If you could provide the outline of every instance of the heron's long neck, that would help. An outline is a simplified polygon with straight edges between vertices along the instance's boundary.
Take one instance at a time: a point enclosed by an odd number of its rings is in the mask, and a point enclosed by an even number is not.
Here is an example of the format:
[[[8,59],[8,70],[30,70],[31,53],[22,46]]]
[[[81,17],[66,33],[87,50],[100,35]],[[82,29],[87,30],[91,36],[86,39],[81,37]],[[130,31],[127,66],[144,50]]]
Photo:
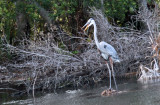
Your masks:
[[[97,28],[95,23],[93,24],[94,26],[94,39],[97,47],[99,50],[99,44],[97,36]]]

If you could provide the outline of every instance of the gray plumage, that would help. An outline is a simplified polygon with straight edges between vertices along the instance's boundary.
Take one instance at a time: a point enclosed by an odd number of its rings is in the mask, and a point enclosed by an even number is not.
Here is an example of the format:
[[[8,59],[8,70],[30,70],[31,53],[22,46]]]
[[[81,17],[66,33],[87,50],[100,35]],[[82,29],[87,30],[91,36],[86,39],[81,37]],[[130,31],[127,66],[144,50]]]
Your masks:
[[[112,57],[113,62],[120,62],[119,59],[118,55],[115,49],[114,48],[114,47],[107,43],[103,41],[99,43],[99,49],[101,52],[101,56],[106,60],[108,60],[110,55],[111,59]]]

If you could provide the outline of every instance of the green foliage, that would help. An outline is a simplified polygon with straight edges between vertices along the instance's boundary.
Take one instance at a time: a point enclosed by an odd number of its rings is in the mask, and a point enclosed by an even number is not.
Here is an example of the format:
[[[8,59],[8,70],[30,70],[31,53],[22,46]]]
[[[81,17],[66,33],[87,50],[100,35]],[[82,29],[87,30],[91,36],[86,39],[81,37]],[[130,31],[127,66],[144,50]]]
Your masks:
[[[113,19],[118,25],[124,25],[125,22],[129,21],[130,15],[135,14],[135,13],[138,8],[138,4],[137,0],[103,0],[105,4],[101,4],[101,0],[0,0],[0,35],[6,35],[8,41],[12,44],[14,44],[15,37],[19,34],[18,31],[18,24],[19,24],[17,20],[19,14],[23,14],[25,18],[23,19],[27,22],[28,26],[27,28],[29,28],[28,30],[24,30],[22,31],[27,31],[31,30],[28,32],[30,40],[31,39],[33,39],[35,29],[38,33],[41,29],[45,31],[46,28],[44,27],[45,21],[44,17],[40,14],[40,6],[46,11],[48,11],[50,18],[56,23],[61,26],[61,28],[71,35],[78,35],[78,33],[83,25],[90,16],[89,15],[89,7],[95,7],[98,9],[102,9],[103,6],[105,16],[108,17],[111,23]],[[148,0],[148,3],[152,2],[152,0]],[[155,1],[159,2],[159,0]],[[39,6],[35,5],[38,4]]]
[[[47,10],[49,11],[53,11],[50,14],[51,18],[61,24],[61,27],[67,31],[65,32],[68,32],[76,35],[77,32],[80,31],[80,27],[84,24],[83,21],[89,18],[87,14],[88,14],[87,12],[89,11],[89,7],[93,7],[93,6],[99,9],[101,9],[102,5],[100,1],[101,0],[85,0],[81,1],[77,0],[73,1],[75,0],[38,0],[36,1]],[[105,16],[109,17],[110,22],[112,22],[113,18],[117,24],[121,25],[125,22],[129,20],[127,16],[129,15],[127,14],[134,14],[136,11],[138,7],[138,5],[137,0],[104,0],[104,4],[103,4]]]
[[[115,22],[119,24],[123,24],[126,18],[126,15],[131,14],[135,12],[136,12],[137,6],[138,6],[136,1],[138,0],[106,0],[104,5],[105,9],[105,14],[109,17],[110,17],[115,20]]]
[[[80,52],[78,51],[72,51],[73,54],[78,54]]]
[[[14,28],[15,24],[15,15],[16,17],[15,12],[15,7],[14,3],[11,2],[6,0],[1,0],[0,3],[0,31],[1,35],[4,34],[5,34],[8,40],[10,40],[11,36],[12,33],[12,36],[15,32],[15,26]]]
[[[39,24],[40,20],[42,20],[42,19],[38,12],[38,8],[33,4],[31,4],[29,0],[20,1],[16,0],[12,1],[8,0],[1,0],[0,3],[0,35],[4,35],[3,34],[7,37],[7,40],[12,44],[14,43],[12,43],[17,34],[18,29],[17,24],[19,24],[21,23],[18,23],[17,18],[17,17],[19,14],[23,14],[26,20],[29,24],[31,28],[32,30],[32,28],[35,24]]]
[[[99,0],[82,0],[84,1],[76,0],[36,0],[40,5],[46,9],[46,10],[51,11],[50,13],[50,17],[60,25],[66,32],[76,35],[79,30],[80,32],[80,28],[84,23],[83,21],[87,19],[88,18],[87,11],[89,8],[87,7],[91,6],[91,7],[96,5],[97,7],[101,5],[100,4]]]

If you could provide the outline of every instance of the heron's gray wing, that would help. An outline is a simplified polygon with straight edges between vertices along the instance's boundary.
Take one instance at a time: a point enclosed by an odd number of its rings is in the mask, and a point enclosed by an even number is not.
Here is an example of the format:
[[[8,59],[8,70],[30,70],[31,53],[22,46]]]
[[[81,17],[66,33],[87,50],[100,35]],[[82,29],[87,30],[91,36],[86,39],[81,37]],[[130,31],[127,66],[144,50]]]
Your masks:
[[[108,54],[106,55],[111,55],[113,57],[117,58],[118,55],[117,54],[116,49],[115,51],[114,47],[107,43],[102,41],[101,43],[100,41],[100,49],[99,50],[103,53]]]

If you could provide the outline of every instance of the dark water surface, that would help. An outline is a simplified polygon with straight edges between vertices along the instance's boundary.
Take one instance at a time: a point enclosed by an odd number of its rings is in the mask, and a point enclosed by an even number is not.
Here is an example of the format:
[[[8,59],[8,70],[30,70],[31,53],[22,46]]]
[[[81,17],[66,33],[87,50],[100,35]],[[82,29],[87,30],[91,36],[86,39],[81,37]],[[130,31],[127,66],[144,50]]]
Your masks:
[[[56,93],[49,93],[39,96],[38,95],[35,99],[35,105],[160,105],[160,82],[157,80],[150,81],[146,83],[144,83],[136,81],[136,79],[131,79],[126,81],[122,80],[118,82],[119,91],[121,91],[118,93],[113,95],[106,97],[108,96],[103,97],[100,95],[103,90],[107,89],[108,88],[104,85],[97,85],[91,88],[85,88],[75,90],[73,89],[68,89],[62,90]],[[5,92],[4,93],[0,93],[0,103],[3,105],[33,105],[33,98],[29,97],[22,97],[14,98],[4,94]]]

